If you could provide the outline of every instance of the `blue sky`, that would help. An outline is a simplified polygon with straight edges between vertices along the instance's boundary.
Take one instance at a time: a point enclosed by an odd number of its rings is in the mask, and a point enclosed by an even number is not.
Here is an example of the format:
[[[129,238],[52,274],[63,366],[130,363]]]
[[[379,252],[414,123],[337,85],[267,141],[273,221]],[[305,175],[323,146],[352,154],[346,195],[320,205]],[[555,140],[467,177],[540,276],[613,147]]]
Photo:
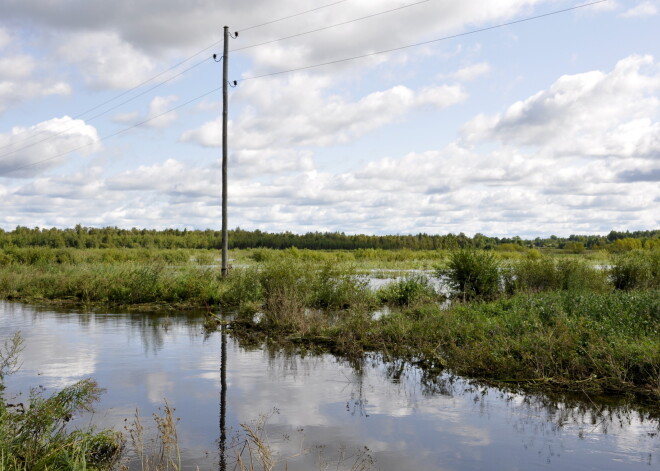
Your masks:
[[[106,0],[0,0],[0,228],[95,226],[204,229],[220,227],[220,92],[186,103],[221,86],[221,66],[209,57],[222,51],[222,26],[240,32],[229,48],[236,49],[391,10],[397,10],[319,32],[230,53],[230,79],[240,83],[230,91],[229,226],[274,231],[338,231],[370,234],[457,233],[531,237],[659,228],[660,200],[660,0],[612,0],[543,18],[367,58],[256,79],[250,78],[459,34],[577,6],[578,2],[559,0],[503,0],[498,2],[433,0],[260,1]],[[144,82],[200,51],[194,58],[139,87]],[[253,26],[316,8],[311,12],[259,27]]]

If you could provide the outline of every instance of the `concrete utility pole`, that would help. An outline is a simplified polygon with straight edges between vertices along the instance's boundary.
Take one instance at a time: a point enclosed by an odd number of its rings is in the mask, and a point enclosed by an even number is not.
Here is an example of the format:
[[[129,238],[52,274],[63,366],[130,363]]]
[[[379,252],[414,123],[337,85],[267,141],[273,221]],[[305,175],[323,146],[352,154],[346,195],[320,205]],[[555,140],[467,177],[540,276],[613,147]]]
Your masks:
[[[228,47],[229,33],[228,26],[224,26],[224,33],[223,70],[223,97],[222,152],[222,265],[221,272],[223,277],[227,277],[228,271],[227,259],[228,243],[227,214],[227,200],[228,196],[227,189],[227,130],[228,108]]]

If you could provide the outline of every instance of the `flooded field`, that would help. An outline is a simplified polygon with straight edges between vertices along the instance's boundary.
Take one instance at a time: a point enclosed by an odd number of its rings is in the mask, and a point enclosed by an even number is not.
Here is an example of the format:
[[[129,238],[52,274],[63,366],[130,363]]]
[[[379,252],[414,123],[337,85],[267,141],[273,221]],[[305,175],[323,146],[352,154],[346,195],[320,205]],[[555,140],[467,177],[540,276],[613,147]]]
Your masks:
[[[359,455],[366,469],[393,470],[510,470],[514,469],[609,470],[657,469],[660,458],[660,425],[657,417],[650,417],[639,406],[618,401],[605,403],[586,396],[562,399],[524,395],[476,385],[448,374],[430,378],[414,367],[383,362],[375,356],[353,365],[330,355],[293,355],[260,346],[245,346],[229,335],[225,337],[226,371],[225,401],[222,405],[221,369],[223,344],[220,333],[204,334],[202,314],[55,311],[22,304],[0,303],[0,335],[3,339],[19,329],[25,339],[21,371],[7,378],[7,397],[21,393],[24,401],[30,388],[45,388],[47,394],[83,378],[92,377],[106,390],[94,414],[74,418],[72,427],[86,427],[89,423],[121,429],[138,409],[145,425],[166,399],[175,409],[184,469],[221,469],[220,449],[225,446],[227,470],[235,453],[240,424],[256,424],[264,416],[267,442],[282,466],[286,460],[289,470],[337,469],[349,469]],[[220,439],[222,424],[227,434],[224,445]]]

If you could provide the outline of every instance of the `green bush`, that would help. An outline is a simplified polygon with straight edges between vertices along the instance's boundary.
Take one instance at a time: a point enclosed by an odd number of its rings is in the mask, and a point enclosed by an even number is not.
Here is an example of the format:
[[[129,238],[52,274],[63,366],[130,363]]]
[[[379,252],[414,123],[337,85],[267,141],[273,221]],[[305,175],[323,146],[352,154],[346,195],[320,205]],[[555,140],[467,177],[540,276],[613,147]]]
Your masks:
[[[440,268],[436,270],[436,275],[440,277],[446,277],[450,288],[456,296],[464,300],[477,299],[494,299],[500,293],[500,278],[498,262],[492,253],[484,251],[478,251],[470,249],[463,249],[451,253],[447,268]]]

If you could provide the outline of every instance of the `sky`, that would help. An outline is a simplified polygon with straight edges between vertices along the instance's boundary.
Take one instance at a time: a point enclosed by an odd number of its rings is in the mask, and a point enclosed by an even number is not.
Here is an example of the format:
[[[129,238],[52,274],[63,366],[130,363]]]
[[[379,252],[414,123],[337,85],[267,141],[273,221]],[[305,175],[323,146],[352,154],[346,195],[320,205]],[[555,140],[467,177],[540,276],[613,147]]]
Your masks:
[[[660,0],[611,0],[554,14],[589,2],[557,0],[343,0],[139,0],[0,0],[0,227],[88,227],[221,229],[222,64],[211,57],[222,56],[223,25],[239,35],[229,40],[229,80],[238,82],[229,92],[228,227],[275,232],[342,232],[353,234],[479,233],[501,237],[545,237],[660,228]]]

